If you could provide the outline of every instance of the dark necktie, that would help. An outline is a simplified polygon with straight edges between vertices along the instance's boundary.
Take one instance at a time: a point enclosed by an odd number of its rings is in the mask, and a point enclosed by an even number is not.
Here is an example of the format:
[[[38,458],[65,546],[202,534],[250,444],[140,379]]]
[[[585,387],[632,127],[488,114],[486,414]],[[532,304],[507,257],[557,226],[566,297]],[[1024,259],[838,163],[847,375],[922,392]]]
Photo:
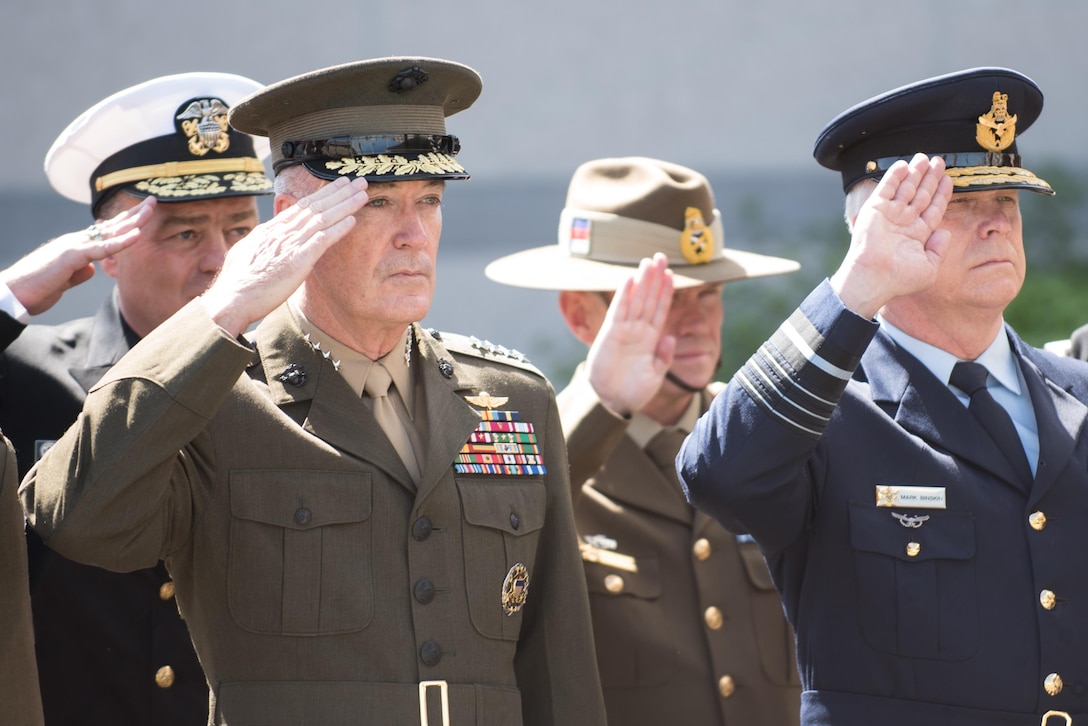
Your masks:
[[[1034,479],[1023,446],[1012,420],[1007,411],[991,396],[986,386],[988,374],[987,369],[979,363],[962,361],[955,364],[949,382],[970,396],[970,400],[968,410],[976,417],[1013,466],[1022,481],[1030,482]]]

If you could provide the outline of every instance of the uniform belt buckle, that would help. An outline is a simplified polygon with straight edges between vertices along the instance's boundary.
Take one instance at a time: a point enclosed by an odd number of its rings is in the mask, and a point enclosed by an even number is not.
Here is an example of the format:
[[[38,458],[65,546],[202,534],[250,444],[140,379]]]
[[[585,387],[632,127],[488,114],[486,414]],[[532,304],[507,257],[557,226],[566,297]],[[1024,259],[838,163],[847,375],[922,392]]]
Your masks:
[[[449,707],[448,683],[444,680],[419,681],[419,694],[420,726],[430,726],[429,713],[429,709],[427,701],[427,692],[430,687],[437,687],[440,691],[442,715],[441,726],[450,726]],[[1044,726],[1046,717],[1044,715]]]
[[[1068,712],[1054,710],[1050,710],[1043,715],[1039,726],[1050,726],[1048,723],[1051,717],[1062,719],[1064,719],[1064,726],[1072,726],[1073,723],[1072,718]]]

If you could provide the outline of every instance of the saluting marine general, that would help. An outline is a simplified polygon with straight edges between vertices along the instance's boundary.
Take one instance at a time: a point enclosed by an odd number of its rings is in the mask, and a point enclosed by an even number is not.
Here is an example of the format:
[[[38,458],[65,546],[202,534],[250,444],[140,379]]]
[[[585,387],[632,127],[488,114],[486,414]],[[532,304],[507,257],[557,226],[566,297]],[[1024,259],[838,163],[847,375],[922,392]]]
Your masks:
[[[569,495],[566,455],[553,391],[535,367],[503,348],[419,327],[432,301],[445,183],[467,177],[444,119],[471,106],[482,89],[478,73],[460,64],[431,58],[399,57],[356,62],[299,75],[258,91],[231,108],[232,127],[270,138],[276,181],[275,216],[232,249],[211,288],[146,338],[91,391],[79,420],[50,450],[23,484],[24,501],[44,541],[71,557],[118,569],[133,569],[164,558],[212,689],[211,723],[332,726],[352,724],[603,724],[604,716]]]

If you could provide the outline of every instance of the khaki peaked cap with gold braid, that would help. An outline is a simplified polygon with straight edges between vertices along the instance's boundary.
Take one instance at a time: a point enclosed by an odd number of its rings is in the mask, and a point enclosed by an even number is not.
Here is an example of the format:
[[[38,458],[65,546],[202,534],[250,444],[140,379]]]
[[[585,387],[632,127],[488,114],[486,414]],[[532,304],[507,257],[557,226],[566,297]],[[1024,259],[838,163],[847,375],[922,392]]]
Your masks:
[[[487,266],[484,273],[494,281],[520,287],[555,290],[613,291],[619,288],[638,266],[641,260],[660,252],[667,256],[676,288],[785,273],[800,269],[795,260],[726,248],[722,223],[709,182],[702,174],[680,165],[641,156],[591,160],[579,166],[572,176],[564,208],[560,216],[557,244],[526,250],[497,259]]]
[[[364,177],[371,181],[396,181],[420,179],[468,179],[468,174],[454,158],[461,147],[458,139],[446,132],[445,118],[468,108],[479,96],[483,83],[475,70],[456,62],[423,57],[389,57],[354,62],[313,71],[272,84],[237,103],[230,111],[230,124],[240,131],[269,138],[274,172],[302,163],[312,175],[325,179]]]

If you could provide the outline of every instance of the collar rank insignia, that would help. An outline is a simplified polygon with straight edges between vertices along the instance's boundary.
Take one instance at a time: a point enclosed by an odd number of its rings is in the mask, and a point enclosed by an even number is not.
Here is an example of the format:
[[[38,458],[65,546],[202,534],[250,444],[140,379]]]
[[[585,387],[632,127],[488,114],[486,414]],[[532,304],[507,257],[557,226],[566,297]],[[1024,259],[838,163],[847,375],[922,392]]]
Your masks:
[[[503,610],[507,616],[511,616],[520,611],[526,601],[529,584],[529,574],[525,565],[519,562],[513,565],[508,572],[502,584],[501,598]]]
[[[465,396],[468,402],[483,409],[477,411],[481,419],[480,423],[456,456],[454,464],[455,473],[466,474],[489,474],[515,476],[547,474],[532,423],[520,421],[519,411],[500,411],[494,409],[507,403],[508,397],[494,396],[483,390],[477,395]]]

